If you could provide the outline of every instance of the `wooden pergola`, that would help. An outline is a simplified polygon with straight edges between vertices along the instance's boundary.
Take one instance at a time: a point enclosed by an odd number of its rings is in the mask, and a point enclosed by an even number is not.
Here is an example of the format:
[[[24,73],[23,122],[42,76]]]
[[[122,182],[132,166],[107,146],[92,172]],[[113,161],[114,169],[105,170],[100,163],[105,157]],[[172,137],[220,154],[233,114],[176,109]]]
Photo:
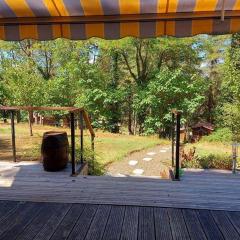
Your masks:
[[[11,130],[12,140],[12,144],[13,158],[15,163],[16,161],[16,152],[15,129],[15,124],[14,119],[15,113],[16,111],[20,111],[22,110],[30,112],[37,111],[65,111],[69,113],[70,115],[71,140],[71,154],[72,174],[73,176],[79,173],[81,170],[84,164],[83,157],[83,136],[84,138],[83,129],[84,131],[83,122],[85,121],[86,126],[90,133],[91,137],[91,144],[93,152],[94,150],[94,142],[95,134],[93,129],[88,115],[84,108],[68,107],[42,107],[22,106],[0,106],[0,111],[9,111],[11,116]],[[76,153],[75,134],[75,116],[79,115],[80,137],[80,163],[81,165],[79,169],[76,169],[76,156],[75,151]]]

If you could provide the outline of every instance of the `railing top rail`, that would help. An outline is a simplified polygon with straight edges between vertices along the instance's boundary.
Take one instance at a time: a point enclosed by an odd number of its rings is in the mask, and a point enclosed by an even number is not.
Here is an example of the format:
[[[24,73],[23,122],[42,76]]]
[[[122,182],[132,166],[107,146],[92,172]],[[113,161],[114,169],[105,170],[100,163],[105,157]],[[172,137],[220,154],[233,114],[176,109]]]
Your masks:
[[[73,107],[46,107],[40,106],[42,107],[28,106],[0,106],[0,110],[7,111],[15,111],[19,110],[32,111],[62,111],[75,112],[79,112],[85,109],[81,108]]]
[[[78,113],[83,112],[83,117],[87,127],[92,137],[95,137],[95,134],[91,124],[91,122],[87,113],[84,108],[70,107],[46,107],[42,106],[38,107],[32,106],[0,106],[0,110],[5,111],[17,111],[21,110],[28,111],[67,111],[71,113]]]

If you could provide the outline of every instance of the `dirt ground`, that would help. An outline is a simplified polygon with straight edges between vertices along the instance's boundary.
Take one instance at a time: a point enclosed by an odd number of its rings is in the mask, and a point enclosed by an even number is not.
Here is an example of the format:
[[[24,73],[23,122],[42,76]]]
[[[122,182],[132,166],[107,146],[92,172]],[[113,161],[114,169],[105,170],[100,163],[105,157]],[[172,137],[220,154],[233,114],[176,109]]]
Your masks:
[[[107,171],[107,175],[119,177],[130,176],[154,177],[159,178],[169,178],[169,168],[171,165],[171,147],[168,145],[160,145],[155,147],[145,150],[132,153],[122,160],[114,163],[108,166]]]

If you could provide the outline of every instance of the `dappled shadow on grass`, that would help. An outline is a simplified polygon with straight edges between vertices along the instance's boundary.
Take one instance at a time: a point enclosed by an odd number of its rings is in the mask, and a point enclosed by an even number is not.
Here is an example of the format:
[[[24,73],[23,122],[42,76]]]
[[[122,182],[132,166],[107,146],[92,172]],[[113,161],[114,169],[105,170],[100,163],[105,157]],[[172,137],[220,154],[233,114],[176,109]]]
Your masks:
[[[13,160],[12,145],[10,140],[8,139],[0,139],[0,160],[11,161]]]

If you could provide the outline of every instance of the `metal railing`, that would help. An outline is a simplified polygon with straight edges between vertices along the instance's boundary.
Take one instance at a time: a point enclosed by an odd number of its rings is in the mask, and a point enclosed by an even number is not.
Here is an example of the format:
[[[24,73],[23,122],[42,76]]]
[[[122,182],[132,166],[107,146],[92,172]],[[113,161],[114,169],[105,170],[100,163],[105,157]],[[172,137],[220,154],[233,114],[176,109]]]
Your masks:
[[[72,172],[72,176],[75,176],[80,173],[81,170],[84,164],[84,155],[83,157],[84,149],[84,140],[83,142],[84,134],[84,128],[83,124],[85,121],[86,127],[89,131],[91,136],[91,148],[93,152],[93,159],[92,159],[94,162],[94,142],[95,134],[90,121],[89,117],[87,113],[83,108],[67,107],[49,107],[15,106],[0,106],[0,111],[8,111],[10,112],[11,120],[11,125],[12,145],[13,159],[15,163],[16,161],[16,151],[15,128],[15,122],[14,120],[15,116],[15,112],[18,111],[22,110],[30,112],[37,111],[68,111],[70,115],[71,141],[71,154]],[[76,141],[75,132],[75,118],[78,114],[79,115],[80,137],[80,168],[76,170],[76,148],[75,139]]]
[[[180,136],[181,118],[181,113],[183,112],[174,109],[173,111],[172,109],[172,166],[174,169],[174,180],[180,181]]]
[[[80,113],[72,112],[70,114],[70,119],[71,125],[70,123],[71,131],[71,153],[72,171],[72,175],[77,175],[81,170],[83,166],[84,162],[84,155],[83,157],[84,151],[84,128],[83,124],[85,120],[85,122],[86,126],[90,133],[91,137],[91,148],[93,152],[93,163],[94,161],[94,144],[95,134],[90,121],[89,117],[87,113],[84,109],[82,109],[78,112]],[[80,163],[81,165],[79,169],[77,171],[76,168],[76,158],[75,153],[76,149],[75,144],[75,115],[78,114],[79,114],[80,137]]]

